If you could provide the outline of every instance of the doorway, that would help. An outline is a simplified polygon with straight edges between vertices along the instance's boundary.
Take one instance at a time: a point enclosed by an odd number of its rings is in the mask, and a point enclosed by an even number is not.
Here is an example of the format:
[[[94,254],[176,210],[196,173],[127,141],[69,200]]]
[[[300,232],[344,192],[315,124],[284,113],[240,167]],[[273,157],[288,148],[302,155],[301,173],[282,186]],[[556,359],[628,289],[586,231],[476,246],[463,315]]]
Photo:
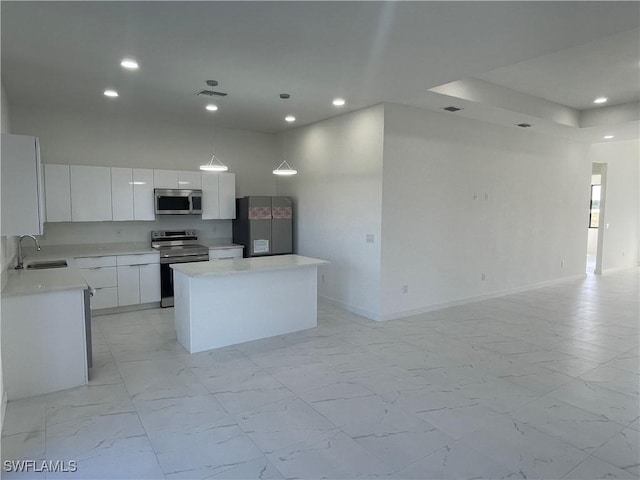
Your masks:
[[[607,165],[602,163],[593,163],[591,179],[588,227],[588,234],[586,264],[586,270],[587,274],[600,274],[602,271],[602,249],[606,227],[604,220],[604,201],[606,193],[606,169]]]

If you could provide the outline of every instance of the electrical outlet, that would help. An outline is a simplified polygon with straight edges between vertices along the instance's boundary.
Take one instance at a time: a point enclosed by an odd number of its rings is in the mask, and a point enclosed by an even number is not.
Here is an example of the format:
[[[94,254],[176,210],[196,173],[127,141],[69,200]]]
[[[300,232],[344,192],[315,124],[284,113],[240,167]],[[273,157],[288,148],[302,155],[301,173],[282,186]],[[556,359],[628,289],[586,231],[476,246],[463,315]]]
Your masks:
[[[216,233],[216,226],[217,225],[213,224],[211,226],[211,231],[212,233]]]
[[[321,282],[324,283],[325,283],[325,276],[323,273],[321,276]]]
[[[366,243],[374,243],[374,238],[375,240],[374,234],[367,234],[366,237]]]
[[[402,288],[402,293],[404,294],[408,294],[408,285],[403,285]]]
[[[473,195],[473,200],[477,200],[478,199],[478,195],[479,194],[475,193]]]
[[[489,195],[490,194],[486,193],[484,195],[484,200],[487,201],[489,200]]]
[[[564,260],[562,259],[560,263],[560,267],[563,268],[564,268]]]
[[[481,275],[481,279],[482,281],[486,281],[486,276],[484,272]]]

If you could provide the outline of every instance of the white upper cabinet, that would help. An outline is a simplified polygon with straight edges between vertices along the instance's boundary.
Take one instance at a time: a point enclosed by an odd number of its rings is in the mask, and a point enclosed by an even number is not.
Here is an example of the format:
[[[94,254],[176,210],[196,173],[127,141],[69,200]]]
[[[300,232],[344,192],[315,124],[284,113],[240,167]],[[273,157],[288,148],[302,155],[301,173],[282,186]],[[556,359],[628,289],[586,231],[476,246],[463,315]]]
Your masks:
[[[134,220],[133,183],[133,179],[132,168],[121,168],[111,167],[111,184],[112,212],[114,221],[121,221]]]
[[[178,185],[178,170],[163,170],[153,169],[153,182],[154,188],[158,188],[175,189],[179,188]]]
[[[219,182],[218,178],[219,174],[207,172],[202,174],[202,219],[220,219],[219,202]]]
[[[40,158],[38,139],[32,136],[2,134],[1,143],[1,196],[2,200],[1,227],[3,236],[30,234],[38,235],[43,233],[44,212]]]
[[[137,169],[133,168],[133,201],[134,219],[150,221],[155,220],[154,197],[154,173],[152,169]]]
[[[64,165],[44,164],[45,191],[46,215],[46,222],[71,222],[71,198],[70,175],[70,169],[69,165]]]
[[[219,176],[219,199],[220,219],[236,219],[235,175],[234,173],[221,173]]]
[[[178,171],[178,188],[183,189],[194,189],[199,190],[202,188],[201,177],[201,172],[185,171]]]
[[[108,221],[112,220],[111,176],[111,169],[108,167],[86,166],[79,166],[74,165],[70,166],[72,221]]]
[[[207,172],[202,174],[202,185],[203,197],[202,202],[202,219],[231,219],[235,218],[235,174],[231,173],[211,173]]]

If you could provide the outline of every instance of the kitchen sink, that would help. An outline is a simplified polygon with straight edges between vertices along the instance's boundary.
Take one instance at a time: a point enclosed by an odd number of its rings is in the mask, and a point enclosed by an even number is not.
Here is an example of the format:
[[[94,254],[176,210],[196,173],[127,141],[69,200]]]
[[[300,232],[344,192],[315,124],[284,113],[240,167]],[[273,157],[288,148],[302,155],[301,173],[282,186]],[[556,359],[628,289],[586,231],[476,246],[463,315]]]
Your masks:
[[[54,260],[50,261],[45,261],[33,262],[27,265],[26,268],[27,270],[40,269],[45,269],[64,268],[68,266],[67,261],[65,260]]]

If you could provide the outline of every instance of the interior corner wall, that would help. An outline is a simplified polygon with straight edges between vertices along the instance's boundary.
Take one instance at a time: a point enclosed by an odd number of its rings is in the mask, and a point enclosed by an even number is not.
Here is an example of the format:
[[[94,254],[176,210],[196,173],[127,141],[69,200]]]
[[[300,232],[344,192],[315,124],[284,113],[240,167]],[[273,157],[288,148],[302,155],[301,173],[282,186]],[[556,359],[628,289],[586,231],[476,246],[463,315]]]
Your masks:
[[[606,175],[606,197],[604,203],[604,220],[605,228],[603,232],[602,272],[613,270],[633,267],[639,265],[640,251],[640,140],[620,142],[606,142],[594,144],[591,148],[589,157],[591,162],[607,164]]]
[[[397,104],[385,104],[382,224],[382,312],[385,319],[415,314],[445,306],[517,291],[585,274],[588,207],[591,172],[587,145],[538,134],[533,130],[519,130]]]
[[[297,176],[278,179],[277,194],[293,196],[295,209],[294,232],[296,253],[330,261],[329,265],[319,267],[319,295],[351,311],[376,320],[380,318],[380,267],[382,180],[382,150],[384,119],[384,107],[380,105],[339,116],[307,126],[286,131],[286,159],[299,172]],[[373,243],[367,243],[367,235],[372,235]]]
[[[184,124],[169,120],[138,118],[120,115],[114,112],[103,114],[82,113],[66,111],[50,111],[12,106],[12,133],[39,136],[43,163],[185,170],[198,170],[199,166],[210,159],[214,140],[216,153],[236,176],[236,196],[255,195],[274,195],[276,186],[272,171],[277,160],[277,135],[248,131],[217,128],[212,133],[210,121],[205,115],[202,125]]]
[[[16,247],[16,236],[11,237],[1,236],[0,262],[1,276],[0,284],[3,288],[7,278],[7,268],[12,262],[15,255]],[[4,86],[0,83],[0,133],[8,133],[10,130],[10,109]],[[3,380],[2,367],[2,355],[0,350],[0,431],[4,423],[6,404],[6,397]],[[0,326],[0,347],[1,345],[1,328]],[[0,456],[2,456],[1,447],[0,441]]]

